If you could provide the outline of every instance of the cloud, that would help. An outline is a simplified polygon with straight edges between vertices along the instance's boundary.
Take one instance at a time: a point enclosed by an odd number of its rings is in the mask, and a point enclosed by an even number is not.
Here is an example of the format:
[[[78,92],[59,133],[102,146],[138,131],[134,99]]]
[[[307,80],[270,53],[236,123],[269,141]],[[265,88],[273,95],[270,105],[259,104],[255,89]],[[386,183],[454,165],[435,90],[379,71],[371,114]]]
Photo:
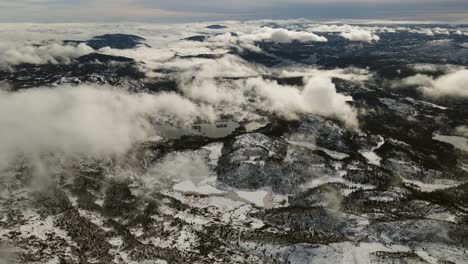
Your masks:
[[[437,27],[432,29],[434,33],[434,34],[443,35],[451,35],[451,33],[448,29],[444,28]]]
[[[179,82],[178,86],[183,95],[196,102],[208,104],[222,112],[218,113],[229,115],[235,113],[235,117],[239,121],[245,118],[256,116],[260,113],[270,113],[288,119],[297,119],[303,114],[316,114],[341,119],[347,126],[358,126],[356,111],[346,103],[353,98],[336,93],[335,85],[331,82],[331,78],[337,77],[356,82],[362,82],[369,79],[369,74],[367,70],[351,69],[323,70],[300,68],[291,68],[270,70],[247,62],[237,56],[231,55],[226,55],[218,59],[200,59],[178,60],[163,63],[161,67],[167,69],[175,69],[175,73],[171,76]],[[275,81],[264,80],[263,75],[271,75],[287,77],[294,76],[305,76],[305,87],[280,85]],[[239,80],[226,80],[221,78],[234,78]]]
[[[454,68],[450,70],[449,69],[447,74],[437,78],[428,75],[422,74],[417,74],[417,75],[405,78],[398,82],[392,85],[393,88],[403,87],[407,87],[416,86],[423,94],[427,96],[436,98],[445,97],[455,97],[468,98],[468,89],[466,88],[466,84],[468,81],[468,70],[463,69],[462,70]],[[432,68],[427,68],[427,70],[432,70]]]
[[[196,79],[182,83],[180,87],[185,96],[194,100],[205,102],[215,106],[222,106],[226,107],[229,105],[237,107],[245,103],[246,99],[243,89],[239,87],[228,87],[228,83],[219,83],[212,79],[196,78]]]
[[[422,90],[424,94],[434,97],[448,96],[463,97],[468,98],[468,89],[467,85],[468,81],[468,70],[463,70],[452,73],[450,73],[434,80],[431,86],[423,86]]]
[[[361,41],[366,42],[379,41],[380,39],[380,37],[376,35],[369,31],[361,29],[354,29],[348,32],[344,32],[340,34],[342,37],[351,41]]]
[[[403,79],[399,82],[394,84],[392,87],[395,88],[402,87],[421,86],[430,86],[432,85],[434,80],[433,77],[423,74],[416,74],[416,75],[408,77]]]
[[[442,35],[449,35],[453,34],[458,35],[462,35],[465,33],[459,29],[447,28],[436,27],[432,28],[425,27],[423,28],[404,28],[405,31],[412,33],[421,34],[429,36]]]
[[[418,27],[414,26],[408,27],[402,25],[410,23],[411,24],[426,24],[435,23],[428,21],[397,21],[375,20],[345,20],[343,21],[333,21],[325,22],[325,24],[309,24],[307,30],[311,32],[343,33],[348,33],[349,37],[353,35],[358,39],[364,39],[359,41],[367,41],[378,40],[375,34],[380,33],[387,33],[406,32],[418,34],[423,34],[428,36],[443,35],[449,35],[453,34],[460,35],[468,34],[460,29],[450,27],[446,28],[440,27]],[[362,31],[368,31],[372,35],[370,36]],[[338,23],[353,23],[354,25],[342,24],[344,25]],[[393,26],[381,26],[385,24]],[[355,25],[359,23],[359,26]],[[363,35],[360,37],[357,35]],[[377,24],[379,25],[372,25]]]
[[[455,129],[455,134],[460,136],[467,137],[468,137],[468,126],[460,126]]]
[[[115,56],[120,56],[125,57],[132,58],[138,61],[146,60],[148,61],[161,62],[168,61],[176,55],[175,52],[167,50],[159,49],[155,49],[144,46],[141,46],[134,49],[113,49],[109,47],[106,47],[99,49],[99,52],[102,53]]]
[[[433,36],[436,34],[429,28],[423,28],[421,29],[409,29],[408,32],[412,33],[423,34],[429,36]]]
[[[350,32],[354,30],[361,29],[358,27],[347,25],[337,25],[319,24],[315,24],[308,27],[308,31],[315,32],[332,32],[337,33],[346,32]]]
[[[267,80],[261,77],[254,77],[228,82],[221,82],[208,78],[196,78],[191,82],[187,83],[180,88],[184,95],[192,100],[210,104],[216,109],[219,109],[219,114],[232,115],[235,120],[240,121],[247,119],[251,120],[259,117],[259,115],[274,115],[287,120],[295,120],[306,114],[316,114],[327,117],[336,118],[340,120],[346,125],[350,127],[358,127],[357,115],[357,111],[350,106],[347,102],[352,101],[352,97],[343,95],[336,92],[335,86],[331,81],[331,77],[327,77],[326,74],[318,75],[306,78],[304,87],[281,85],[275,81]]]
[[[283,86],[274,81],[265,80],[261,78],[251,78],[244,82],[248,89],[256,92],[260,98],[260,102],[255,103],[264,111],[274,113],[287,119],[296,119],[302,114],[316,114],[328,117],[333,117],[339,119],[349,126],[354,127],[358,126],[357,113],[347,102],[352,101],[351,97],[337,93],[335,87],[330,78],[319,76],[306,79],[306,83],[303,89],[291,86]]]
[[[451,72],[438,78],[434,78],[430,76],[422,74],[417,74],[417,75],[402,79],[400,83],[396,85],[401,87],[416,86],[424,95],[435,98],[445,97],[449,97],[468,98],[468,89],[466,85],[468,82],[468,70],[464,69],[453,72]]]
[[[208,37],[206,41],[197,45],[202,46],[209,47],[212,49],[222,50],[223,49],[246,49],[258,52],[262,52],[260,48],[256,46],[256,42],[270,42],[287,44],[296,41],[304,43],[309,42],[325,42],[329,41],[325,37],[317,35],[313,33],[302,31],[296,31],[280,28],[260,27],[263,21],[248,22],[244,23],[234,22],[230,21],[228,30],[232,32],[224,32],[224,34],[220,34]]]
[[[299,32],[283,29],[277,29],[265,27],[253,33],[241,35],[239,38],[241,41],[248,42],[269,41],[279,43],[290,43],[294,41],[305,42],[327,42],[326,38],[312,33],[306,32]]]
[[[206,179],[213,174],[208,167],[208,163],[204,155],[198,151],[188,151],[186,152],[173,152],[168,154],[162,158],[156,163],[151,166],[146,174],[142,178],[144,183],[144,187],[154,191],[155,189],[172,187],[175,182],[179,182],[189,180],[197,184]]]
[[[138,67],[140,71],[145,72],[147,77],[156,77],[161,76],[161,74],[153,72],[153,70],[158,68],[161,64],[170,60],[176,56],[176,52],[166,49],[160,49],[150,48],[145,46],[141,46],[134,49],[115,49],[108,47],[101,48],[98,52],[108,55],[125,57],[134,59],[135,61],[139,62]]]
[[[222,77],[233,78],[257,76],[263,73],[262,69],[253,64],[250,64],[238,56],[227,54],[220,58],[216,59],[185,59],[177,60],[162,64],[161,67],[177,70],[181,73],[175,73],[182,77],[190,78],[194,77],[201,78],[209,78]]]
[[[93,157],[120,156],[124,154],[137,143],[159,134],[153,127],[152,122],[169,122],[182,125],[191,123],[197,118],[210,121],[215,118],[213,111],[208,107],[198,105],[185,98],[173,93],[164,93],[156,95],[148,94],[132,94],[122,89],[92,86],[64,86],[56,88],[38,88],[15,92],[0,91],[0,144],[2,148],[0,155],[0,170],[8,167],[18,158],[33,159],[49,153],[62,153],[64,157],[72,157],[76,156]]]
[[[360,68],[350,67],[342,69],[339,68],[330,70],[324,70],[311,67],[303,66],[290,66],[279,69],[277,72],[273,71],[273,74],[277,75],[281,77],[297,77],[308,76],[310,77],[315,76],[319,76],[331,78],[338,78],[358,83],[366,81],[370,79],[372,75],[370,74],[369,70]]]
[[[307,30],[313,32],[322,32],[337,33],[341,33],[340,36],[351,41],[361,41],[366,42],[379,41],[380,37],[374,34],[377,31],[390,32],[394,32],[394,30],[385,27],[379,28],[381,27],[363,27],[347,25],[334,25],[322,24],[320,25],[313,25],[309,26]]]
[[[70,45],[63,45],[56,43],[41,45],[36,45],[24,43],[23,44],[7,42],[2,42],[0,45],[0,67],[7,67],[25,63],[35,64],[58,63],[70,63],[75,58],[94,52],[95,50],[85,44],[80,44],[76,46]]]
[[[440,70],[440,66],[439,65],[431,64],[415,64],[413,65],[412,66],[413,70],[414,70],[417,72],[427,72],[434,73]]]
[[[326,39],[312,33],[259,27],[260,22],[244,23],[230,21],[225,23],[239,35],[229,34],[214,36],[202,44],[180,40],[182,36],[191,34],[207,26],[204,22],[195,26],[177,25],[176,35],[171,35],[172,29],[166,25],[128,25],[120,27],[124,32],[135,31],[147,38],[153,48],[141,46],[134,49],[120,50],[105,48],[95,51],[84,44],[75,46],[18,37],[16,42],[3,42],[0,47],[0,57],[5,64],[10,66],[20,63],[70,63],[75,58],[91,52],[96,52],[133,58],[138,62],[138,67],[147,74],[149,80],[156,76],[178,81],[179,93],[147,94],[130,94],[125,89],[89,85],[73,86],[62,86],[55,88],[40,87],[11,93],[6,83],[0,83],[0,144],[4,150],[0,155],[0,170],[10,166],[17,158],[38,159],[50,153],[60,153],[67,157],[84,156],[88,157],[121,156],[138,143],[159,134],[151,124],[155,122],[170,122],[188,126],[197,119],[212,121],[222,114],[232,115],[235,120],[253,120],[268,113],[287,119],[295,119],[304,114],[317,114],[342,120],[346,125],[357,126],[357,113],[347,102],[353,99],[337,93],[331,78],[336,77],[358,82],[367,80],[369,73],[356,70],[334,70],[324,71],[306,68],[280,68],[271,69],[248,62],[235,55],[225,54],[233,47],[243,47],[251,45],[256,41],[274,41],[284,43],[295,41],[326,41]],[[26,26],[25,31],[33,30],[35,37],[59,35],[68,38],[76,34],[81,37],[104,31],[109,27],[105,25],[85,26],[70,31],[66,25],[52,25],[46,28]],[[301,87],[283,85],[264,79],[263,75],[293,76],[306,76],[305,85]],[[224,55],[216,59],[202,58],[181,58],[179,54],[206,54]],[[4,29],[11,33],[16,27]],[[32,43],[43,43],[41,47]]]

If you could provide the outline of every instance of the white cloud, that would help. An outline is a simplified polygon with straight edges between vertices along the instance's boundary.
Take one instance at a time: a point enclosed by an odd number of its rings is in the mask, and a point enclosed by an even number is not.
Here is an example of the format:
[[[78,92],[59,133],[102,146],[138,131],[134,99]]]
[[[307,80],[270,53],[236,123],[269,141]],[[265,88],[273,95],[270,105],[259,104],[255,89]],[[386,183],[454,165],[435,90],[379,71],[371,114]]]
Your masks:
[[[429,24],[435,22],[425,21],[386,21],[358,20],[352,21],[351,19],[351,23],[360,24],[360,26],[344,24],[345,25],[335,24],[329,24],[343,22],[345,21],[337,21],[327,22],[324,24],[310,24],[307,30],[311,32],[345,33],[352,35],[357,35],[356,32],[362,31],[368,31],[374,36],[378,33],[384,32],[386,33],[407,32],[426,35],[428,36],[443,35],[449,35],[453,34],[460,35],[467,34],[459,29],[455,30],[451,28],[435,27],[406,27],[401,25],[406,24]],[[390,27],[386,26],[380,26],[384,24],[393,25],[399,25]],[[361,37],[362,39],[365,33],[361,32]],[[371,26],[371,24],[381,24],[379,25]],[[377,40],[371,37],[370,40]],[[358,40],[361,41],[368,41],[366,40]],[[362,26],[366,24],[368,26]]]
[[[291,66],[289,67],[282,68],[277,72],[272,72],[282,77],[297,77],[308,76],[312,77],[315,76],[319,76],[331,78],[338,78],[354,82],[363,82],[369,80],[371,76],[369,71],[370,70],[352,67],[342,69],[322,70],[315,68],[303,66]]]
[[[308,28],[308,31],[315,32],[324,32],[337,33],[341,33],[340,36],[349,40],[354,41],[361,41],[366,42],[379,41],[380,37],[374,33],[378,31],[389,32],[395,32],[395,30],[384,27],[363,27],[347,25],[333,25],[321,24],[319,25],[313,25]]]
[[[415,76],[411,76],[403,79],[398,83],[397,83],[392,87],[396,88],[400,87],[417,86],[431,86],[434,80],[432,77],[424,74],[416,74]]]
[[[418,86],[420,91],[425,95],[431,97],[437,98],[442,97],[459,97],[468,98],[468,88],[466,84],[468,83],[468,70],[464,69],[453,72],[451,72],[438,78],[434,78],[430,76],[422,74],[417,74],[417,75],[402,79],[399,84],[394,85],[394,87],[403,86]]]
[[[406,31],[413,33],[421,34],[429,36],[442,35],[450,35],[453,33],[447,28],[436,27],[434,28],[429,28],[425,27],[427,28],[406,28]],[[459,34],[459,33],[463,34],[460,30],[452,32],[455,34]]]
[[[350,126],[357,126],[357,112],[345,102],[353,99],[337,93],[331,78],[337,77],[356,82],[362,82],[369,79],[369,73],[365,70],[352,68],[348,69],[324,70],[301,68],[289,68],[272,70],[251,64],[234,55],[226,55],[218,59],[201,59],[177,60],[165,63],[160,66],[169,69],[176,69],[176,73],[171,76],[179,81],[179,88],[184,95],[194,101],[209,104],[226,114],[235,113],[239,121],[246,117],[256,115],[260,112],[266,112],[280,116],[287,119],[297,119],[302,114],[314,113],[325,116],[338,118]],[[280,85],[274,81],[269,81],[262,78],[265,73],[283,77],[300,76],[306,76],[306,85],[302,87]],[[218,77],[243,78],[239,80],[223,80]]]
[[[152,121],[171,122],[178,124],[189,124],[199,117],[210,121],[216,118],[210,107],[200,106],[179,95],[164,93],[156,95],[146,94],[132,94],[122,89],[104,87],[82,86],[65,86],[56,88],[38,88],[15,92],[0,91],[0,144],[2,148],[0,155],[0,170],[10,165],[12,161],[19,157],[33,158],[49,153],[63,153],[64,157],[79,155],[94,157],[101,157],[109,155],[123,155],[136,143],[157,135],[157,131],[153,130]]]
[[[290,31],[282,29],[273,29],[270,38],[273,42],[284,43],[289,43],[295,40],[299,41],[300,42],[325,42],[328,40],[324,37],[322,37],[312,33],[304,32],[300,32]]]
[[[433,64],[414,64],[416,65],[412,65],[413,70],[415,70],[417,72],[432,72],[432,73],[436,72],[441,68],[437,65]]]
[[[359,29],[359,27],[352,26],[348,25],[333,25],[323,24],[319,24],[317,25],[313,25],[308,28],[308,31],[315,32],[327,32],[334,33],[349,32],[353,30]]]
[[[94,52],[93,49],[85,44],[80,44],[76,46],[68,45],[63,45],[56,43],[41,45],[36,45],[25,43],[21,44],[8,42],[2,42],[0,45],[0,67],[5,67],[12,66],[24,63],[36,64],[57,63],[70,63],[75,58]]]
[[[261,107],[263,111],[268,111],[274,113],[287,119],[296,119],[302,114],[317,114],[328,117],[334,117],[339,119],[349,126],[358,126],[357,116],[356,112],[346,101],[353,101],[351,97],[337,93],[334,85],[329,78],[319,76],[306,79],[306,85],[302,88],[291,86],[283,86],[274,81],[270,81],[259,78],[248,79],[245,84],[248,89],[256,92],[258,96],[262,99],[256,107]]]
[[[134,59],[138,61],[142,61],[144,60],[158,62],[162,62],[167,61],[175,56],[175,52],[169,50],[161,49],[157,49],[151,48],[144,46],[140,46],[133,49],[113,49],[109,47],[106,47],[99,49],[99,52],[102,53],[115,56],[120,56]]]
[[[344,32],[340,34],[342,37],[351,41],[361,41],[366,42],[379,41],[380,39],[380,37],[376,35],[369,31],[361,29],[355,29],[348,32]]]
[[[181,83],[181,90],[183,91],[184,95],[194,100],[205,102],[216,106],[225,105],[223,106],[230,105],[239,106],[245,102],[245,97],[243,91],[240,87],[228,87],[226,83],[217,83],[212,79],[204,79],[197,78],[189,82]]]
[[[383,27],[378,28],[379,33],[380,32],[393,33],[397,33],[399,29],[400,28],[390,28],[385,26]]]
[[[227,55],[217,59],[175,57],[175,54],[224,54],[232,47],[253,45],[254,41],[264,40],[285,43],[293,41],[326,41],[326,39],[312,33],[268,28],[258,28],[258,23],[245,24],[237,22],[225,22],[238,36],[229,34],[212,37],[206,43],[179,41],[184,37],[206,27],[206,22],[192,26],[177,24],[178,32],[171,34],[174,29],[164,25],[127,25],[120,28],[124,33],[136,33],[148,39],[152,48],[140,46],[135,49],[119,50],[104,48],[97,52],[133,58],[139,62],[139,66],[150,78],[161,69],[170,70],[161,75],[179,82],[180,91],[184,96],[173,94],[130,94],[125,91],[103,87],[81,86],[77,87],[39,88],[17,92],[10,92],[4,88],[0,93],[0,144],[5,151],[0,152],[0,169],[7,165],[18,156],[35,156],[50,152],[57,152],[72,155],[98,156],[123,154],[137,142],[156,134],[149,121],[170,121],[187,124],[199,117],[205,120],[214,120],[218,114],[234,114],[238,121],[268,112],[289,119],[296,118],[302,114],[312,113],[338,118],[350,126],[357,125],[356,112],[346,103],[350,98],[337,93],[330,79],[334,76],[355,81],[366,81],[367,73],[360,74],[352,71],[325,71],[306,69],[291,69],[269,69],[259,65],[249,63],[237,56]],[[22,63],[69,63],[75,58],[95,51],[86,45],[66,46],[56,43],[38,41],[43,34],[48,39],[56,35],[73,40],[75,33],[82,39],[108,30],[108,25],[82,26],[71,31],[67,25],[52,25],[48,28],[24,26],[23,30],[36,32],[31,38],[18,35],[17,41],[0,43],[0,60],[11,65]],[[281,76],[294,75],[308,76],[304,87],[282,86],[275,82],[265,80],[259,76],[272,74]],[[18,26],[1,28],[11,37]],[[244,78],[240,80],[224,80],[219,78]],[[35,46],[30,43],[46,43],[42,46]]]
[[[409,29],[408,32],[412,33],[423,34],[429,36],[434,36],[435,34],[431,29],[427,28],[422,28],[424,29]]]
[[[218,59],[197,59],[179,60],[161,65],[164,67],[169,66],[169,68],[175,68],[183,73],[181,75],[192,77],[195,76],[200,78],[228,77],[233,78],[257,76],[263,73],[262,69],[252,64],[247,63],[246,61],[239,57],[234,55],[226,55]]]
[[[435,27],[437,28],[434,28],[432,29],[435,34],[442,35],[449,35],[451,34],[449,30],[445,28]]]
[[[468,79],[468,70],[463,70],[452,73],[450,73],[434,80],[430,85],[426,85],[421,88],[424,94],[433,97],[451,96],[458,97],[463,97],[468,98],[468,85],[467,87]]]
[[[195,183],[198,183],[208,178],[212,173],[208,166],[208,162],[202,154],[196,151],[189,151],[185,152],[177,152],[169,153],[156,163],[151,166],[146,174],[141,178],[144,182],[144,187],[154,191],[154,189],[172,187],[173,183],[189,180]]]
[[[409,66],[415,71],[421,73],[434,73],[441,72],[446,74],[449,73],[459,71],[464,69],[464,67],[463,66],[448,64],[433,64],[422,63],[418,64],[413,64]]]
[[[176,52],[168,49],[164,49],[150,48],[145,46],[141,46],[133,49],[115,49],[108,47],[106,47],[99,49],[99,53],[102,53],[107,55],[127,57],[133,59],[138,63],[138,67],[140,71],[145,72],[146,76],[150,78],[163,76],[163,74],[153,72],[153,70],[158,68],[162,64],[170,60],[176,56]]]
[[[270,41],[280,43],[290,43],[294,41],[305,42],[326,42],[327,40],[325,37],[319,36],[315,34],[307,32],[300,32],[292,31],[284,29],[277,29],[266,27],[264,27],[252,33],[248,34],[244,34],[239,37],[240,40],[244,42]]]
[[[461,136],[468,137],[468,126],[460,126],[455,129],[455,134]]]

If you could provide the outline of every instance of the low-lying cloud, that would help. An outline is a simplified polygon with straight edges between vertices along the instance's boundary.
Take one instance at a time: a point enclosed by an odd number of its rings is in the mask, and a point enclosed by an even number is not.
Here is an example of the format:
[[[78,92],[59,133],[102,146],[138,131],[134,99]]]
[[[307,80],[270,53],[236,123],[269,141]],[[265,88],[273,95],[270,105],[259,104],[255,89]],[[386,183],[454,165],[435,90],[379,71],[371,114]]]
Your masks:
[[[0,144],[2,148],[0,155],[0,170],[7,167],[18,158],[36,158],[48,153],[62,153],[66,156],[104,157],[108,155],[123,155],[135,144],[158,134],[151,125],[154,120],[161,122],[171,122],[179,124],[189,124],[197,118],[211,121],[215,118],[214,113],[210,107],[198,105],[187,99],[172,93],[164,93],[156,95],[146,94],[132,94],[122,89],[106,87],[84,86],[65,86],[56,88],[38,88],[15,92],[0,91]]]
[[[174,152],[168,154],[150,167],[146,175],[144,175],[142,179],[144,183],[145,188],[153,189],[172,187],[175,182],[180,182],[188,180],[197,183],[207,179],[212,173],[209,168],[207,161],[202,154],[196,151],[190,151],[186,152]]]
[[[357,30],[353,30],[349,32],[344,32],[340,34],[342,37],[351,41],[359,41],[366,42],[379,41],[380,39],[380,37],[376,35],[371,32],[366,30],[359,29]]]
[[[306,79],[306,85],[302,88],[280,85],[275,81],[264,80],[260,78],[249,79],[244,83],[248,89],[256,92],[260,98],[259,107],[263,108],[262,110],[274,113],[286,119],[298,119],[301,114],[316,114],[329,117],[334,117],[339,119],[349,126],[354,127],[358,126],[357,113],[347,102],[352,101],[352,97],[347,96],[337,93],[335,86],[329,78],[319,76]]]
[[[43,64],[50,63],[54,64],[59,63],[69,63],[74,59],[87,54],[94,52],[94,49],[82,43],[76,46],[70,45],[63,45],[55,43],[40,45],[24,43],[23,44],[6,42],[0,42],[0,68],[4,68],[24,63],[35,64]]]
[[[94,52],[134,58],[140,70],[146,73],[148,80],[163,78],[176,81],[179,89],[178,93],[132,94],[123,89],[104,86],[82,85],[78,86],[40,87],[15,92],[9,91],[8,85],[1,84],[0,99],[0,171],[15,163],[19,159],[41,160],[42,156],[54,153],[73,158],[79,156],[94,158],[125,155],[134,145],[158,135],[153,123],[171,123],[183,126],[192,124],[196,120],[214,121],[220,115],[231,115],[235,121],[255,120],[270,115],[286,119],[297,119],[306,114],[315,114],[339,119],[348,126],[357,126],[357,111],[347,103],[353,98],[337,93],[331,78],[337,77],[357,82],[366,81],[369,73],[356,70],[324,70],[304,68],[270,68],[245,61],[238,56],[227,53],[234,48],[260,49],[254,43],[264,41],[281,43],[302,42],[326,42],[327,38],[308,32],[258,27],[260,22],[244,25],[234,21],[219,35],[209,37],[206,42],[193,42],[180,40],[185,36],[197,30],[191,27],[174,36],[148,38],[152,47],[140,46],[134,49],[119,50],[106,47],[96,51],[84,44],[75,46],[42,40],[20,41],[0,44],[0,62],[7,67],[23,63],[41,64],[48,63],[70,63],[76,58]],[[304,86],[281,85],[263,76],[304,76]],[[155,34],[160,30],[169,35],[167,27],[153,27],[138,29],[147,34]],[[181,55],[216,54],[215,58],[182,57]],[[80,35],[89,35],[87,30]],[[201,29],[207,25],[200,24]],[[231,29],[235,34],[228,33]]]
[[[348,126],[353,127],[358,127],[357,115],[357,111],[350,106],[347,102],[352,101],[352,97],[343,95],[336,92],[335,86],[332,82],[330,77],[318,75],[306,78],[304,87],[281,85],[276,81],[268,80],[261,77],[257,77],[247,78],[227,83],[218,83],[212,79],[201,79],[197,78],[189,84],[183,85],[181,89],[185,96],[189,97],[193,100],[211,104],[215,107],[220,107],[225,114],[236,113],[236,117],[242,119],[250,116],[252,117],[259,113],[268,113],[289,120],[295,120],[306,114],[316,114],[339,119]]]
[[[468,126],[458,126],[460,127],[456,127],[455,132],[455,134],[460,136],[467,137],[468,139]]]
[[[213,60],[198,59],[181,61],[177,63],[167,63],[163,66],[177,66],[177,73],[173,77],[179,81],[179,89],[184,95],[194,101],[211,105],[226,114],[235,113],[239,121],[249,116],[253,117],[259,113],[267,113],[291,120],[296,119],[305,114],[316,114],[339,119],[349,126],[358,126],[357,113],[347,102],[352,101],[351,97],[337,93],[335,86],[331,80],[334,76],[352,81],[359,82],[367,80],[369,76],[367,71],[361,71],[357,69],[341,70],[330,70],[304,69],[299,76],[305,76],[305,85],[301,87],[277,84],[278,82],[265,79],[263,75],[269,71],[268,69],[253,65],[236,56],[227,55],[221,58]],[[286,70],[270,74],[282,76],[291,76],[295,74]],[[227,80],[222,78],[235,78],[235,80]]]
[[[424,95],[435,98],[446,97],[464,98],[468,98],[468,89],[466,84],[468,83],[468,70],[464,69],[453,72],[447,74],[437,78],[424,74],[420,74],[402,79],[400,83],[396,85],[401,87],[416,86]]]
[[[284,29],[277,29],[265,27],[253,33],[241,35],[239,38],[241,41],[248,42],[269,41],[279,43],[290,43],[294,41],[305,42],[327,42],[327,38],[309,32],[295,31],[288,30]]]
[[[394,30],[388,28],[370,27],[364,28],[356,26],[346,25],[328,25],[314,25],[308,28],[309,31],[314,32],[340,33],[340,36],[351,41],[359,41],[366,42],[379,41],[380,37],[374,33],[376,31],[382,31],[389,32],[389,31],[393,32]]]

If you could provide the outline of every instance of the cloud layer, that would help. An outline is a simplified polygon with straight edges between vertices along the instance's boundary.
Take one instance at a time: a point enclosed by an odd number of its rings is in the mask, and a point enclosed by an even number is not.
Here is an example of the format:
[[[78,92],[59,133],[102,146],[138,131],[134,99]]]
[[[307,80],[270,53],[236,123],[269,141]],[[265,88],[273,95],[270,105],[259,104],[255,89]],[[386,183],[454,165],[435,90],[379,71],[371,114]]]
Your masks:
[[[65,45],[57,38],[85,40],[93,36],[109,32],[109,25],[81,25],[72,29],[67,25],[11,25],[0,29],[9,40],[0,44],[0,57],[4,68],[23,63],[71,63],[77,57],[94,52],[127,57],[134,59],[139,70],[145,73],[148,82],[161,79],[177,82],[178,92],[153,94],[145,93],[136,94],[130,93],[124,87],[95,86],[87,84],[75,86],[40,87],[14,92],[8,91],[8,83],[3,83],[0,95],[0,144],[3,149],[0,154],[0,170],[6,169],[18,159],[29,160],[46,168],[43,158],[58,152],[64,160],[79,157],[101,158],[106,157],[121,157],[139,143],[159,136],[158,125],[170,123],[177,126],[188,126],[197,121],[213,122],[220,116],[231,116],[234,121],[253,121],[272,117],[293,120],[309,114],[316,114],[337,119],[351,127],[358,127],[358,111],[350,106],[351,97],[339,94],[331,80],[335,77],[358,83],[368,81],[370,74],[366,69],[345,69],[323,70],[311,67],[281,66],[270,68],[246,61],[230,51],[252,50],[267,55],[257,44],[262,41],[286,44],[296,41],[313,45],[317,42],[327,42],[326,37],[294,27],[295,21],[277,21],[286,28],[262,27],[265,21],[244,22],[226,21],[227,29],[210,31],[206,29],[207,23],[191,25],[127,25],[119,27],[118,32],[141,35],[151,47],[140,46],[133,49],[119,50],[106,47],[96,51],[83,44],[75,46]],[[282,85],[266,76],[291,77],[304,76],[303,85]],[[195,35],[202,31],[208,32],[206,42],[187,41],[183,39]],[[212,56],[192,57],[199,54]]]

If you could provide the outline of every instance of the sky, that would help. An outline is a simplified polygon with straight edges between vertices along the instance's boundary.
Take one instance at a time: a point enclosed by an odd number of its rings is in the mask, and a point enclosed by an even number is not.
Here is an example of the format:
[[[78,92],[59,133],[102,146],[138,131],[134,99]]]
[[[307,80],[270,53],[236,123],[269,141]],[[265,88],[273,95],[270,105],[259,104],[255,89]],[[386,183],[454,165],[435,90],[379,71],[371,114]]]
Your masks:
[[[463,21],[468,21],[468,0],[254,0],[128,0],[101,0],[97,1],[85,0],[0,0],[0,22],[160,22],[181,22],[227,20],[278,19],[288,19],[303,18],[320,20],[341,19],[373,19],[408,20]]]

